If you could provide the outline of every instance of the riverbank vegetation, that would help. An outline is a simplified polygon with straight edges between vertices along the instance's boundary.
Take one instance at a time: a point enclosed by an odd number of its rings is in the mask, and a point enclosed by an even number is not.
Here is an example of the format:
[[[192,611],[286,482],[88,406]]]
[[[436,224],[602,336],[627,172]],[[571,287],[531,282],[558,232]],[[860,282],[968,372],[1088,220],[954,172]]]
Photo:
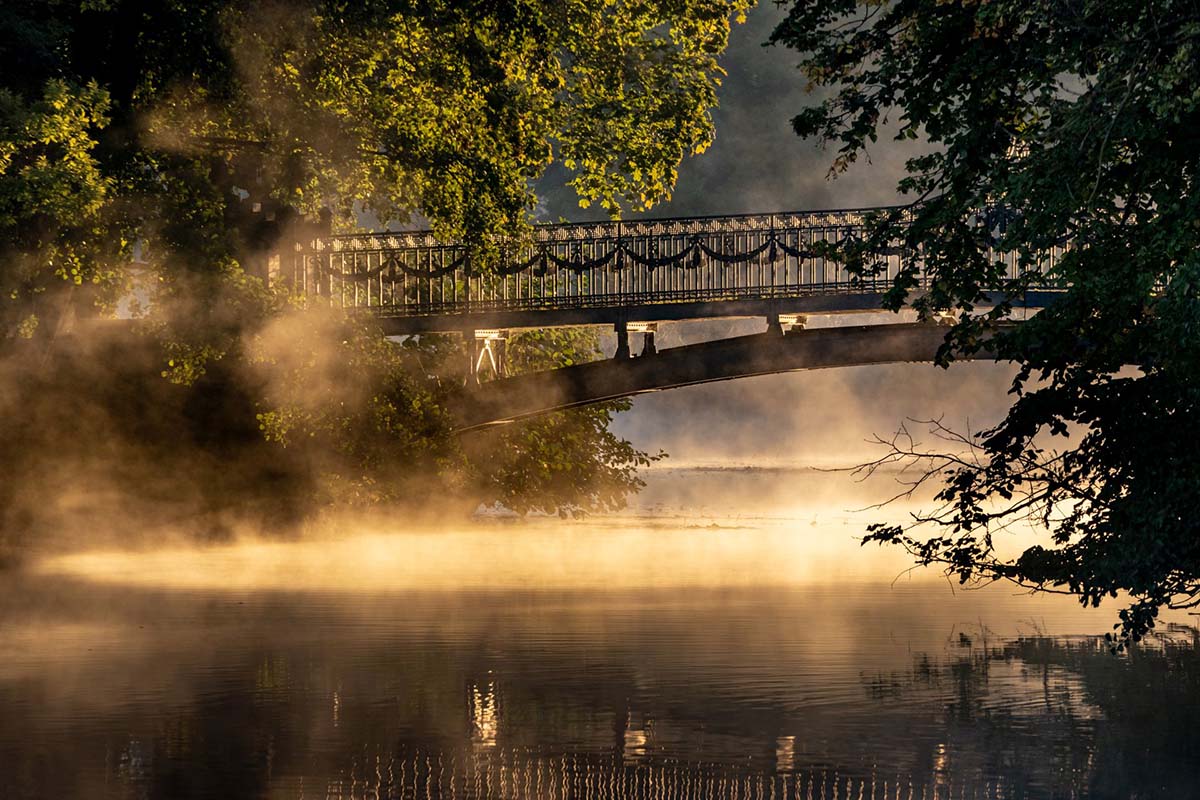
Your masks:
[[[619,4],[564,2],[468,3],[312,0],[134,3],[121,0],[17,0],[0,8],[0,348],[3,359],[0,486],[5,537],[34,536],[69,496],[86,519],[103,493],[116,509],[151,505],[157,515],[200,516],[204,530],[240,507],[280,518],[326,502],[500,502],[513,509],[569,513],[614,506],[639,485],[635,471],[648,457],[607,430],[618,404],[573,411],[461,442],[451,435],[444,401],[463,386],[461,343],[436,336],[391,343],[368,324],[297,303],[277,277],[280,254],[321,232],[377,224],[428,223],[440,237],[466,243],[476,264],[496,263],[503,242],[526,234],[537,199],[535,185],[553,162],[563,165],[582,203],[610,213],[646,208],[670,196],[680,160],[709,146],[720,69],[716,59],[750,1]],[[514,342],[513,360],[532,370],[548,357],[584,360],[598,355],[594,334],[557,334],[552,347]],[[119,330],[93,322],[119,310],[140,320]]]

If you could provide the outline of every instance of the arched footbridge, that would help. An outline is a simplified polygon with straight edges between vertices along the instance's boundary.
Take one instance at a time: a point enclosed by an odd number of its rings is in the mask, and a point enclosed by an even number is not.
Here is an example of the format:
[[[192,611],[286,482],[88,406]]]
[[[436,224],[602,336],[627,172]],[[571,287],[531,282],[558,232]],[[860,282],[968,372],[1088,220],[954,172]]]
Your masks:
[[[931,323],[901,323],[772,332],[735,337],[672,348],[636,358],[608,359],[547,371],[494,379],[474,387],[453,411],[464,431],[550,412],[643,393],[710,382],[792,371],[878,364],[932,361],[944,340],[946,328]]]
[[[532,237],[500,250],[496,263],[474,264],[466,247],[440,241],[428,230],[320,237],[297,245],[288,260],[281,260],[279,277],[299,292],[353,312],[374,314],[388,336],[454,331],[472,343],[466,366],[472,384],[487,376],[458,411],[467,429],[568,407],[677,386],[791,370],[932,359],[945,333],[938,326],[905,324],[803,329],[806,316],[877,311],[905,256],[899,242],[876,250],[876,274],[869,280],[853,279],[837,261],[824,256],[829,246],[865,236],[867,215],[878,210],[905,216],[902,209],[858,209],[536,226]],[[609,325],[618,339],[614,359],[533,375],[506,377],[504,344],[510,330],[579,325]],[[754,316],[766,320],[768,333],[657,351],[654,338],[660,322]],[[1015,303],[1034,309],[1046,305],[1054,291],[1029,292]],[[642,357],[631,357],[630,332],[643,336]],[[993,254],[1008,265],[1010,278],[1017,275],[1012,254]],[[1063,248],[1045,253],[1042,268],[1052,267]],[[981,214],[980,223],[990,227],[1004,224]]]

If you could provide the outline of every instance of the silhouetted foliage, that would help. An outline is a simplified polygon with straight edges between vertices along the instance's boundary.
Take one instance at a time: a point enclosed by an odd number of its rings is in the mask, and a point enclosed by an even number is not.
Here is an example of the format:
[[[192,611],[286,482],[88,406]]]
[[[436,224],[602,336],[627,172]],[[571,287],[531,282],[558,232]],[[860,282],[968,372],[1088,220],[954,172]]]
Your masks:
[[[909,253],[886,303],[893,310],[911,302],[924,318],[944,308],[962,311],[941,353],[942,363],[978,350],[992,333],[997,354],[1018,364],[1011,408],[1002,423],[971,438],[969,457],[934,460],[943,505],[916,529],[875,526],[867,541],[901,543],[925,563],[942,563],[962,580],[999,578],[1075,592],[1086,605],[1125,592],[1132,602],[1121,614],[1120,643],[1146,634],[1162,604],[1189,606],[1200,600],[1200,474],[1193,451],[1200,438],[1200,195],[1194,188],[1200,161],[1200,14],[1193,4],[1171,0],[1114,0],[950,2],[939,0],[806,0],[794,3],[772,39],[801,53],[803,73],[814,86],[831,90],[793,120],[797,132],[837,146],[833,172],[847,168],[884,132],[930,145],[910,160],[900,188],[913,198],[910,222],[895,213],[876,218],[872,240],[842,254],[854,274],[872,274],[871,245],[900,238]],[[1029,516],[1047,530],[1047,542],[1010,559],[997,556],[992,535]],[[1067,289],[1059,301],[1013,330],[999,328],[1028,289],[1047,281]],[[1064,241],[1069,248],[1047,276],[1039,267],[1039,254]],[[913,294],[922,270],[930,280],[928,293]],[[1019,265],[1015,279],[991,248]]]

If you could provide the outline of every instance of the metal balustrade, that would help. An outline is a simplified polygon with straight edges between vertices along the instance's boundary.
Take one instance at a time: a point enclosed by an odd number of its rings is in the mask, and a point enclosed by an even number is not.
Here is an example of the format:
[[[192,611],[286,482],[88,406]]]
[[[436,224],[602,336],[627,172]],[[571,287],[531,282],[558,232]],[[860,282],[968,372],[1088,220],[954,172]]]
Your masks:
[[[902,253],[898,242],[875,252],[879,271],[873,278],[853,279],[841,264],[824,255],[825,248],[865,235],[865,216],[871,212],[890,208],[547,225],[537,226],[530,241],[501,256],[498,264],[473,265],[464,247],[440,242],[429,232],[388,232],[327,237],[297,248],[289,278],[295,290],[349,309],[367,309],[386,317],[575,309],[595,309],[672,303],[786,299],[826,295],[879,293],[888,290],[901,265]],[[1016,258],[1007,256],[1009,278],[1016,278]],[[1046,265],[1052,264],[1062,250],[1058,247],[1046,255]]]

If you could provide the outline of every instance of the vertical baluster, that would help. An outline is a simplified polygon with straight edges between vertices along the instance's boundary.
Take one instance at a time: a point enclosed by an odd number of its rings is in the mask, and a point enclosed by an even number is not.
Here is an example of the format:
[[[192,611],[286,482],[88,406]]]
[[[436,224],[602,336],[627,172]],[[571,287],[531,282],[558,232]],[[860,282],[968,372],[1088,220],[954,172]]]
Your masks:
[[[350,265],[349,272],[343,272],[343,285],[346,290],[344,294],[348,299],[349,308],[355,308],[359,307],[360,283],[358,279],[361,275],[361,260],[357,251],[353,251],[350,257]],[[346,277],[349,277],[349,286],[346,286]]]
[[[699,270],[692,269],[691,264],[687,264],[682,260],[679,261],[679,269],[683,270],[685,276],[688,276],[688,294],[690,300],[696,300],[703,296],[703,273]],[[672,241],[672,248],[678,242]],[[672,254],[677,252],[672,249]]]
[[[396,263],[394,253],[389,252],[387,253],[381,253],[381,257],[385,256],[391,260],[391,267],[386,271],[389,273],[386,279],[388,288],[386,304],[393,307],[397,305],[396,294],[396,271],[395,267]],[[381,280],[383,280],[383,273],[381,270]]]
[[[685,270],[690,284],[693,299],[698,299],[703,297],[704,293],[704,276],[702,270],[693,268],[685,259],[680,258],[677,262],[678,268]],[[671,239],[671,251],[672,256],[679,256],[682,251],[682,238],[677,235]]]
[[[414,268],[417,272],[419,284],[417,289],[417,293],[424,313],[432,313],[436,308],[436,303],[434,295],[434,280],[432,276],[435,254],[435,247],[431,245],[427,247],[421,247],[414,252]]]
[[[617,280],[617,257],[614,255],[605,262],[605,271],[607,274],[608,296],[610,296],[610,301],[614,300],[620,291],[619,284]],[[596,245],[596,249],[605,248],[606,250],[611,247],[606,240]]]
[[[701,251],[700,257],[701,261],[701,267],[706,270],[709,277],[710,290],[716,293],[721,293],[724,289],[724,275],[719,264],[709,258]]]
[[[668,294],[670,294],[672,300],[679,300],[683,292],[685,278],[684,274],[685,270],[683,266],[677,266],[670,270],[671,276],[668,280]]]
[[[314,266],[319,250],[315,249],[312,255],[301,255],[299,263],[299,266],[304,295],[307,296],[311,293],[312,283],[309,273]]]
[[[344,282],[342,282],[340,274],[335,274],[332,257],[329,262],[329,266],[328,273],[326,277],[326,303],[332,306],[335,302],[335,297],[334,288],[336,283],[338,288],[337,293],[338,298],[342,298],[344,291]],[[344,274],[346,253],[342,250],[338,255],[338,261],[337,272]]]
[[[744,263],[739,261],[732,264],[732,271],[735,297],[743,297],[747,283]],[[733,234],[726,234],[720,237],[720,251],[726,255],[731,255],[736,252],[736,243]]]
[[[750,267],[751,273],[750,282],[754,287],[754,294],[757,298],[763,296],[762,285],[763,285],[762,272],[762,260],[756,256],[746,261],[746,266]],[[754,235],[749,230],[739,236],[742,241],[742,253],[749,253],[754,243]]]
[[[327,305],[334,305],[334,283],[335,279],[334,272],[334,254],[330,253],[328,261],[321,265],[326,268],[320,287],[320,294]],[[342,270],[346,264],[346,252],[341,251],[337,253],[337,269]]]
[[[430,286],[430,308],[437,312],[439,305],[440,298],[438,294],[438,279],[433,276],[433,247],[427,247],[421,253],[425,258],[425,270],[426,280]]]
[[[760,256],[754,256],[748,260],[748,267],[752,269],[752,283],[754,287],[754,295],[760,297],[764,296],[764,275],[762,267],[762,260]],[[754,239],[754,235],[752,231],[747,231],[739,235],[742,241],[742,252],[748,253],[753,249]]]
[[[433,265],[433,250],[430,248],[424,248],[423,253],[425,258],[424,273],[424,278],[426,298],[426,302],[431,309],[435,308],[434,291],[434,278],[432,277]]]
[[[811,286],[813,282],[813,272],[815,269],[815,258],[811,254],[816,241],[815,236],[815,226],[811,226],[801,230],[799,237],[799,242],[805,251],[806,255],[802,281],[806,288],[806,294],[811,293]]]
[[[694,268],[697,275],[699,293],[701,297],[707,297],[709,293],[710,288],[708,280],[708,274],[705,265],[701,264]],[[676,254],[682,253],[685,246],[685,238],[681,236],[676,238]],[[682,259],[678,262],[689,269],[693,269],[690,259]]]
[[[420,310],[422,305],[419,249],[413,249],[404,252],[403,256],[405,265],[412,272],[405,272],[404,278],[405,294],[408,302],[415,305],[416,310]]]
[[[823,256],[819,258],[814,256],[811,260],[810,269],[812,291],[815,292],[823,281],[824,271],[824,260]],[[811,235],[814,246],[817,241],[826,241],[825,225],[815,227]]]
[[[634,292],[637,296],[646,294],[646,265],[639,263],[634,263]],[[649,254],[655,251],[650,245],[650,236],[643,236],[638,245],[641,257],[646,258]]]
[[[814,287],[823,287],[825,280],[826,267],[824,254],[818,259],[814,259],[813,267],[814,283]],[[824,242],[828,242],[828,228],[822,224],[819,230],[820,241]],[[819,276],[817,271],[818,267],[818,260],[820,269]]]
[[[761,293],[758,290],[758,266],[753,258],[749,258],[744,261],[746,268],[746,294],[751,295],[757,295]],[[736,234],[733,234],[733,253],[746,253],[746,234],[739,230]]]
[[[650,273],[648,279],[647,292],[651,301],[658,299],[661,294],[661,288],[664,273],[668,273],[677,267],[664,267],[666,268],[657,269]]]
[[[615,255],[612,260],[612,293],[617,303],[623,302],[622,295],[624,284],[622,273],[622,268],[618,268],[618,261],[621,255],[617,250],[623,242],[619,236],[615,239],[614,250]]]
[[[620,271],[617,266],[619,253],[614,255],[611,261],[611,273],[610,277],[611,283],[611,292],[615,300],[619,301],[621,288]],[[620,243],[619,237],[613,246],[615,254]]]
[[[790,257],[780,247],[779,250],[783,265],[783,284],[790,288],[799,284],[798,273],[799,265],[797,261],[797,278],[793,281],[791,274],[792,267]],[[790,243],[791,236],[789,231],[782,229],[777,234],[780,242],[786,243]],[[784,222],[780,221],[781,225]]]
[[[756,293],[760,296],[765,296],[767,284],[765,269],[765,260],[764,255],[760,253],[753,258],[752,261],[755,267],[757,289]],[[752,231],[748,231],[745,235],[745,246],[748,252],[756,247],[759,237]]]
[[[682,259],[673,263],[669,268],[675,270],[681,271],[684,275],[691,294],[694,297],[696,290],[699,285],[697,278],[696,271],[692,269],[691,265]],[[664,240],[661,255],[664,257],[677,255],[679,251],[678,244],[678,237],[669,235]]]
[[[380,307],[384,305],[385,288],[384,263],[384,252],[381,250],[375,252],[377,273],[374,280],[375,285],[376,305]]]
[[[316,292],[318,284],[317,277],[319,274],[319,261],[321,257],[321,251],[317,249],[304,263],[304,269],[305,295],[311,298]]]
[[[335,256],[340,258],[340,253],[336,254],[331,251],[326,258],[318,265],[320,270],[317,277],[318,283],[318,293],[321,297],[323,302],[327,305],[331,304],[332,300],[332,292],[333,272],[335,260]]]

